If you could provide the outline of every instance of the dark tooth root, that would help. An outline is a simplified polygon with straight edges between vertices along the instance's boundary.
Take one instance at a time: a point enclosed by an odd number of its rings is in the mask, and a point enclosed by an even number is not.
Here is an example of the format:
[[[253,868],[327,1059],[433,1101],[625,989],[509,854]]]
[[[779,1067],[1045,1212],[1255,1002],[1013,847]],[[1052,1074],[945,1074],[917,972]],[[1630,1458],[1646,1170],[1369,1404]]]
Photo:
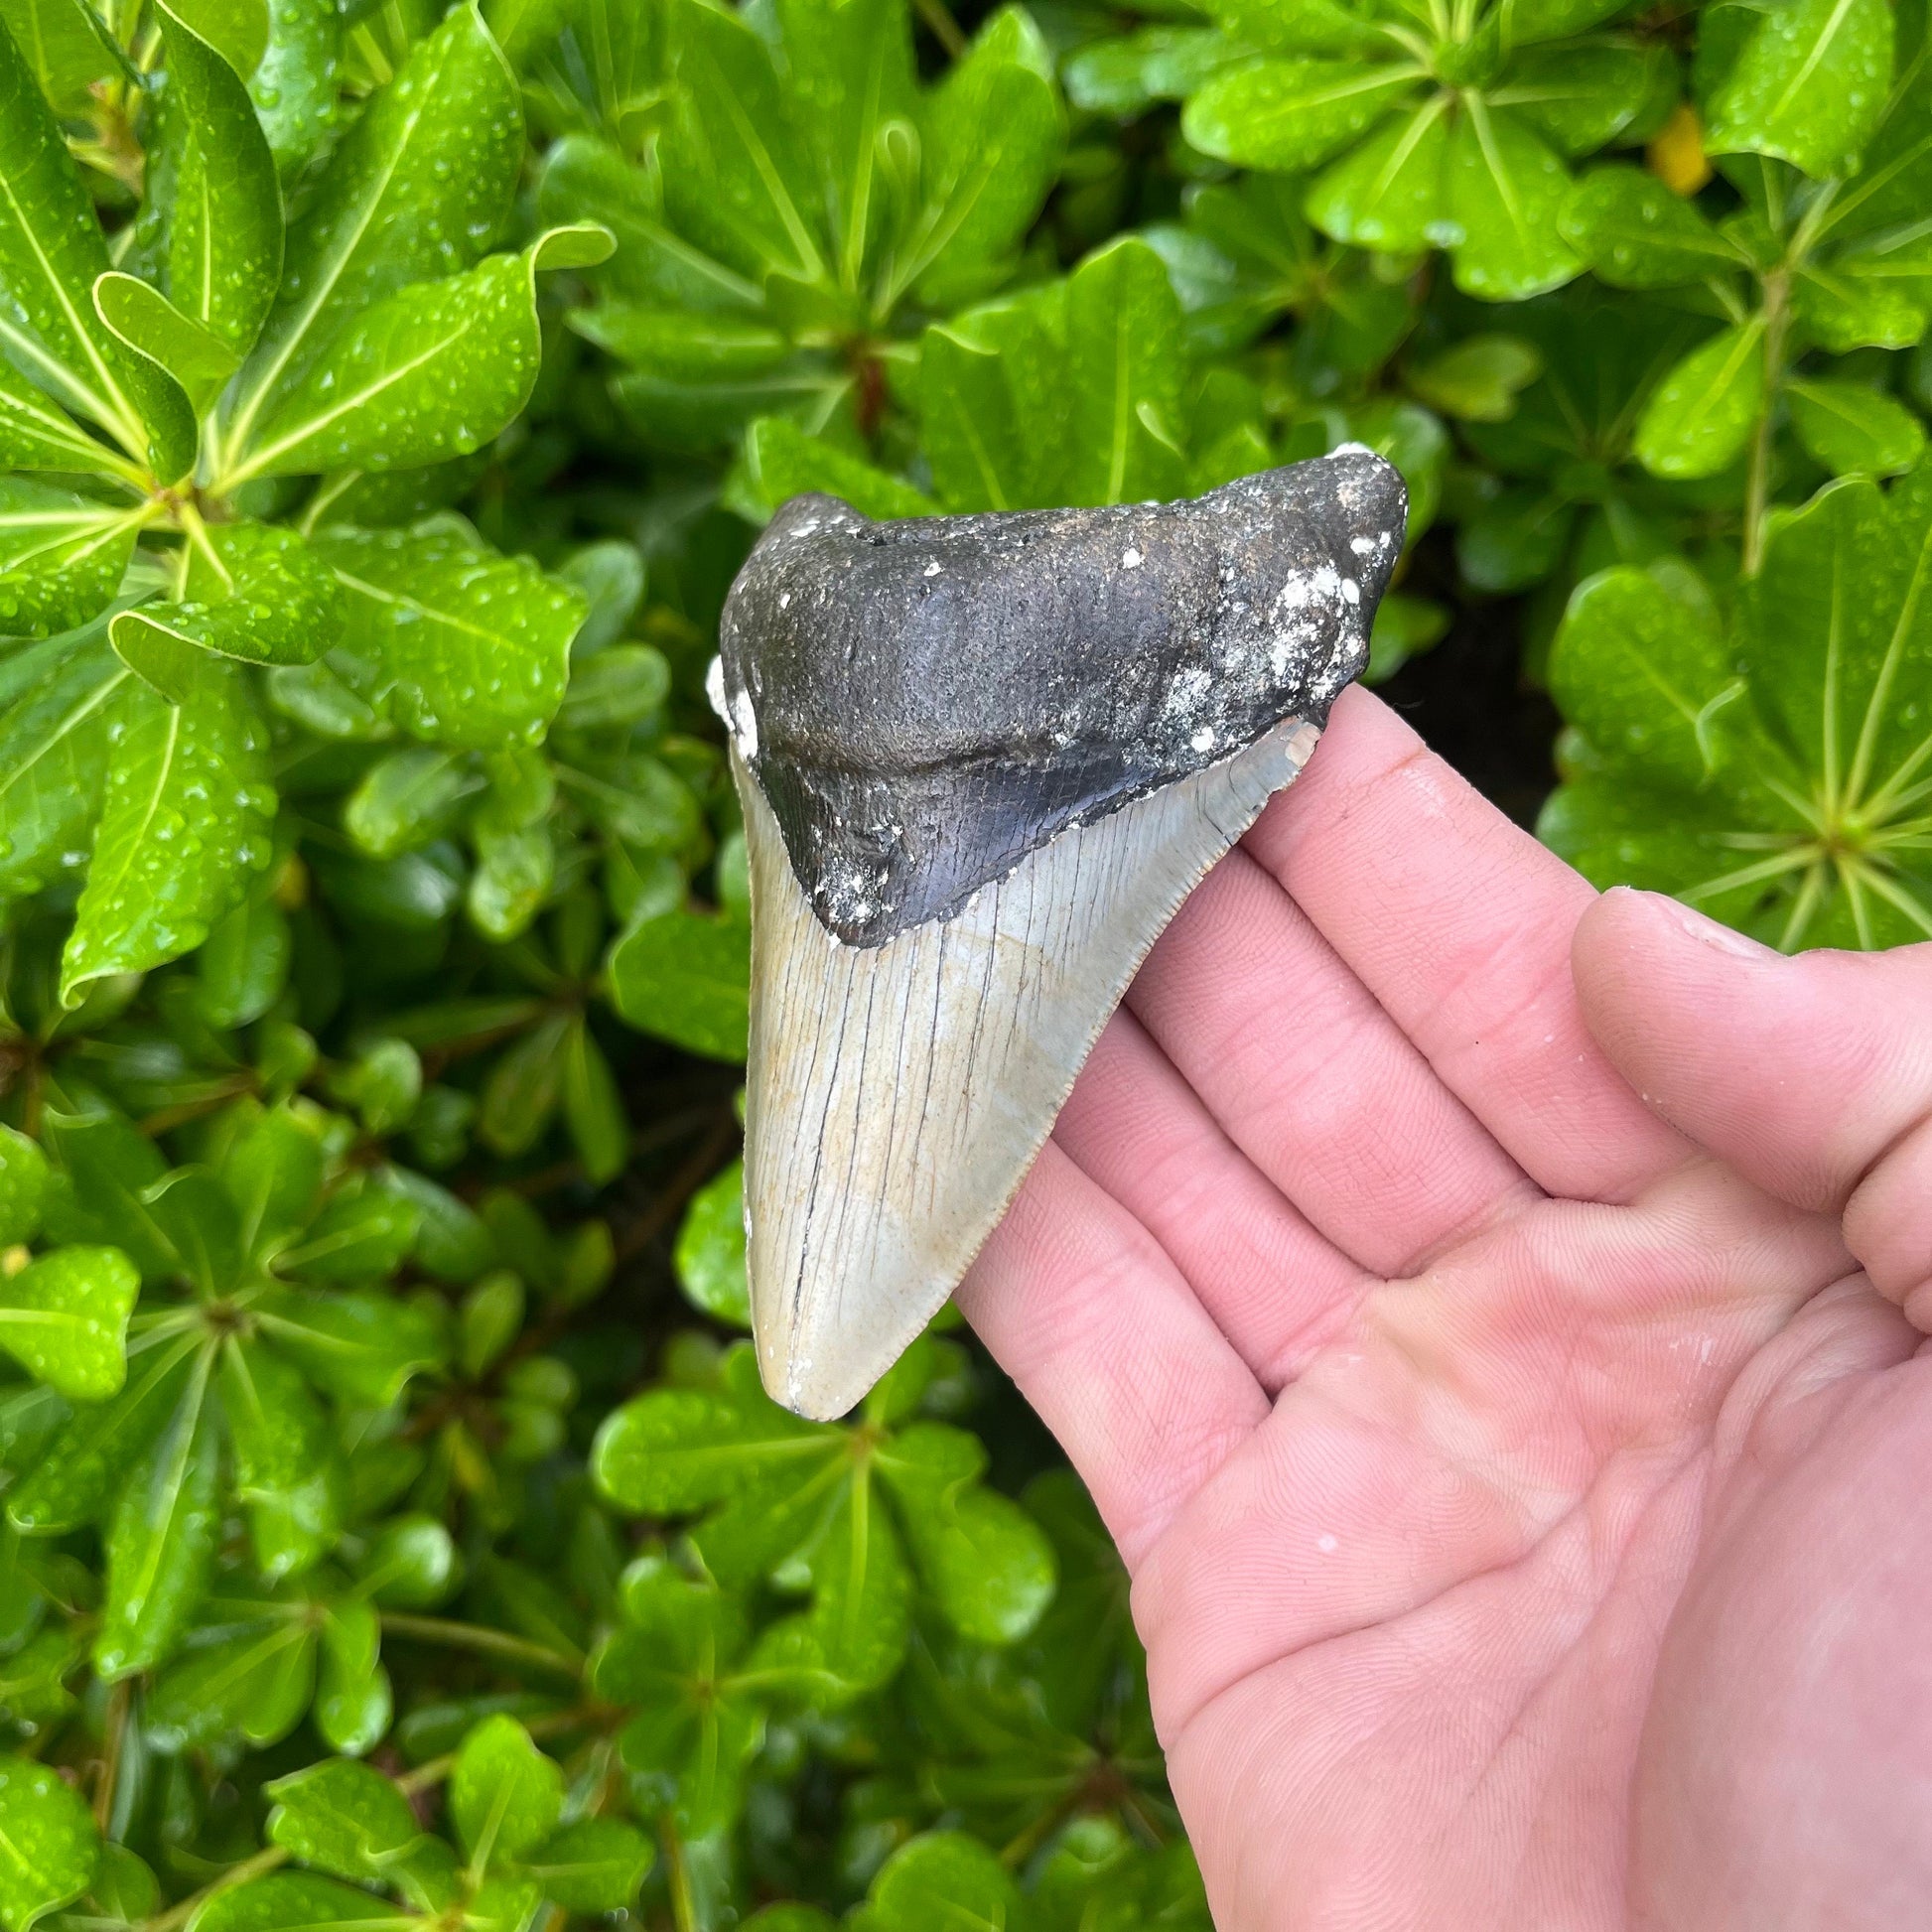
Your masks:
[[[842,943],[871,947],[929,919],[949,917],[1047,840],[1237,754],[1289,716],[1322,723],[1335,696],[1364,667],[1375,609],[1401,548],[1407,495],[1397,472],[1367,451],[1350,450],[1242,480],[1189,502],[871,522],[827,495],[797,497],[778,512],[734,585],[721,625],[724,715],[772,811],[794,874],[817,917]]]

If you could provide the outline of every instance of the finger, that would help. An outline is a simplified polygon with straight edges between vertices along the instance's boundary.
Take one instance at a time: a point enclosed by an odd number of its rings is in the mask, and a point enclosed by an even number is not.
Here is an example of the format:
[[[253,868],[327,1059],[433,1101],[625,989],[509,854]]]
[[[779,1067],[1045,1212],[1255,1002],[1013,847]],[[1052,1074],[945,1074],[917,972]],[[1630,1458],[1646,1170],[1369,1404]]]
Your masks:
[[[1618,890],[1593,906],[1576,934],[1575,972],[1584,1014],[1609,1056],[1657,1112],[1767,1190],[1810,1210],[1843,1211],[1847,1244],[1887,1298],[1921,1309],[1932,1274],[1932,944],[1871,955],[1819,951],[1786,958],[1666,897]]]
[[[958,1301],[976,1330],[1060,1443],[1083,1479],[1130,1568],[1198,1487],[1268,1413],[1268,1397],[1150,1234],[1049,1141],[1020,1194],[958,1291]]]
[[[1238,849],[1212,871],[1165,933],[1129,993],[1129,1007],[1235,1145],[1337,1248],[1380,1276],[1406,1275],[1432,1253],[1533,1191],[1522,1175],[1265,870]]]
[[[1087,1175],[1121,1203],[1163,1247],[1214,1321],[1267,1391],[1276,1391],[1297,1373],[1311,1351],[1344,1324],[1373,1278],[1316,1232],[1231,1142],[1131,1013],[1122,1010],[1106,1028],[1054,1129],[1054,1140]]]
[[[1606,1061],[1582,1022],[1571,977],[1570,937],[1594,893],[1585,880],[1479,796],[1378,699],[1351,687],[1337,703],[1322,742],[1303,778],[1264,812],[1244,843],[1292,896],[1449,1087],[1533,1180],[1551,1194],[1621,1201],[1685,1156],[1683,1144],[1637,1101]]]

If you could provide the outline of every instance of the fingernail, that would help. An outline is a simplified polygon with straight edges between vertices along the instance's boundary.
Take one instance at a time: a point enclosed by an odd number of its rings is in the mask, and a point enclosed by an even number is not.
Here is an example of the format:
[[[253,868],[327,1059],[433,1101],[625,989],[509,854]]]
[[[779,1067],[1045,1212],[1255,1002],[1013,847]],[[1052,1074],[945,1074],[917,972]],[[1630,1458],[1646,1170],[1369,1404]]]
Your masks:
[[[1783,958],[1775,950],[1712,918],[1674,898],[1656,895],[1658,903],[1685,935],[1716,951],[1758,962]]]

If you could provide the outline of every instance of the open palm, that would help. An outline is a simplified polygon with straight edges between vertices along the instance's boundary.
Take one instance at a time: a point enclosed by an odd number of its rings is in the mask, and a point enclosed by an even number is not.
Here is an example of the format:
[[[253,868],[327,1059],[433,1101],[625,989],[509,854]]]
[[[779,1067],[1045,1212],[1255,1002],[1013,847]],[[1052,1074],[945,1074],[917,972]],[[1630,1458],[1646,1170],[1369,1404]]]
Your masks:
[[[1932,1517],[1919,1506],[1932,1451],[1932,949],[1782,960],[1659,899],[1592,889],[1477,797],[1373,697],[1349,691],[1308,772],[1197,891],[1141,973],[1016,1205],[961,1292],[969,1315],[1074,1457],[1127,1560],[1171,1772],[1223,1932],[1395,1928],[1906,1927],[1932,1919]]]

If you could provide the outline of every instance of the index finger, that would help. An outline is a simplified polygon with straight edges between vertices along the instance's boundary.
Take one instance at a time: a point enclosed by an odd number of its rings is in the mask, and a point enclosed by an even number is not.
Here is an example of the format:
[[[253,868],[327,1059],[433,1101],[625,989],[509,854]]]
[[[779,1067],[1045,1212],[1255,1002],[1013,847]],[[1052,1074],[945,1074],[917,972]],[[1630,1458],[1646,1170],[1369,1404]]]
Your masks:
[[[1552,1194],[1619,1201],[1686,1157],[1690,1146],[1648,1110],[1603,1055],[1584,1024],[1571,975],[1571,935],[1596,893],[1580,875],[1482,798],[1379,699],[1355,687],[1339,698],[1319,748],[1296,785],[1271,803],[1245,838],[1246,848],[1277,878],[1452,1090],[1530,1176]]]

